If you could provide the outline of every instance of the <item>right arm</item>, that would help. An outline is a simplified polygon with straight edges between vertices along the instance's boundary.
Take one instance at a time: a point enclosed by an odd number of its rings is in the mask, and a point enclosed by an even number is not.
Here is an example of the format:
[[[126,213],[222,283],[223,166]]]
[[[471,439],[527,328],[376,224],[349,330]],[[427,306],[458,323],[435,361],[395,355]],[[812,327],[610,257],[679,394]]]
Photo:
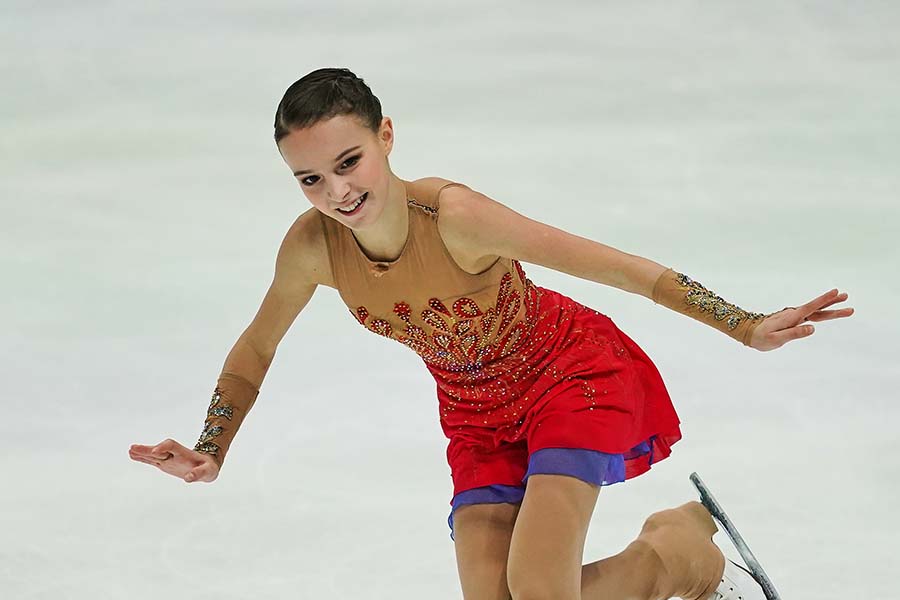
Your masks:
[[[278,345],[296,318],[314,294],[322,275],[315,259],[316,255],[314,250],[316,233],[312,228],[318,225],[311,217],[317,216],[308,212],[298,218],[287,233],[277,254],[274,278],[252,322],[240,336],[227,356],[222,372],[241,376],[259,390],[274,356]]]
[[[200,438],[192,451],[169,439],[155,446],[132,445],[130,453],[132,459],[156,465],[163,470],[186,480],[213,481],[217,476],[229,447],[247,413],[255,402],[259,389],[272,362],[279,343],[298,315],[308,303],[324,276],[317,244],[321,236],[320,224],[314,208],[299,217],[287,232],[277,254],[274,278],[253,320],[240,336],[228,354],[214,392]]]
[[[300,216],[286,234],[277,254],[274,278],[253,320],[237,340],[226,358],[201,435],[193,450],[211,454],[220,468],[231,443],[247,413],[253,405],[264,378],[273,360],[278,344],[304,307],[308,304],[318,285],[313,248],[316,222],[311,219],[317,216],[308,212]]]

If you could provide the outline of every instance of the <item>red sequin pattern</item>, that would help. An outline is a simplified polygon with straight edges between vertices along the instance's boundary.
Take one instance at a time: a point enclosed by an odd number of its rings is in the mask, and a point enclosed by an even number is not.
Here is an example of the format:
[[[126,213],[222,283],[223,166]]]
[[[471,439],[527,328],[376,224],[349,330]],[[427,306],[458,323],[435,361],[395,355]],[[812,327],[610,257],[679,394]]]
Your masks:
[[[515,270],[504,274],[500,282],[494,305],[482,307],[472,298],[460,297],[448,307],[439,298],[431,298],[419,314],[423,327],[413,322],[414,310],[406,301],[395,302],[393,313],[405,323],[402,331],[397,331],[386,319],[373,316],[364,305],[350,311],[358,322],[377,334],[399,341],[420,355],[429,365],[450,371],[479,373],[483,365],[514,352],[525,340],[535,325],[537,308],[536,289],[525,273],[518,261],[512,261]],[[524,303],[526,308],[524,318],[516,320]]]

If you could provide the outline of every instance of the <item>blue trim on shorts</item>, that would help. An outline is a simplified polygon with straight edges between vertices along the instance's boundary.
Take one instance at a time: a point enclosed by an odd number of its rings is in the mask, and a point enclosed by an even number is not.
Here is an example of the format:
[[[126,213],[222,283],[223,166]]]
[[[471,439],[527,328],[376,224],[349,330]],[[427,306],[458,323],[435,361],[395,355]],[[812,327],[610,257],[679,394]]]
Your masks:
[[[501,485],[490,485],[466,490],[454,496],[448,522],[451,540],[455,540],[453,528],[453,512],[461,506],[470,504],[511,503],[517,504],[522,502],[528,477],[535,474],[556,474],[569,475],[598,486],[604,486],[625,481],[625,461],[650,453],[649,464],[653,464],[653,441],[656,436],[652,436],[649,441],[644,441],[625,453],[613,454],[578,448],[547,448],[536,451],[529,456],[528,469],[521,486]]]

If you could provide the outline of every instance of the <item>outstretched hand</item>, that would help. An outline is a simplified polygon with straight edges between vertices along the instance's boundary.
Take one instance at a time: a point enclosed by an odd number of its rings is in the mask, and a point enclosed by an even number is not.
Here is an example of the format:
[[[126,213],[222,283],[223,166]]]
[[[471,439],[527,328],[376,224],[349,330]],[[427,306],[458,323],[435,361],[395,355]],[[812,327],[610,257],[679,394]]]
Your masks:
[[[219,467],[212,456],[207,453],[202,453],[188,448],[171,439],[167,439],[155,446],[133,444],[129,450],[129,455],[133,460],[153,465],[164,472],[182,479],[187,482],[199,481],[212,482],[218,477]]]
[[[807,321],[816,322],[847,317],[853,314],[854,309],[849,307],[835,310],[822,310],[825,308],[848,298],[848,293],[838,293],[838,289],[833,289],[799,307],[787,307],[780,311],[767,316],[754,330],[750,343],[751,347],[761,351],[769,351],[780,347],[790,341],[811,335],[815,328],[811,325],[801,325]]]

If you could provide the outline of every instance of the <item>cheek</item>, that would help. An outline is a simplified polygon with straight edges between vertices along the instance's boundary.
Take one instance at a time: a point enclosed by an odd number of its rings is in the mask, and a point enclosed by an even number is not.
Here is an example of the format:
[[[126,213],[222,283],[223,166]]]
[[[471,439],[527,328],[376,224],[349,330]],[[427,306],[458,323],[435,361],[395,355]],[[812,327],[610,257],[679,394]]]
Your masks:
[[[383,175],[384,171],[383,165],[376,160],[368,160],[360,171],[360,173],[365,180],[370,181],[380,181]]]
[[[327,212],[328,210],[327,202],[321,194],[308,193],[304,191],[304,195],[313,207],[323,212]]]

